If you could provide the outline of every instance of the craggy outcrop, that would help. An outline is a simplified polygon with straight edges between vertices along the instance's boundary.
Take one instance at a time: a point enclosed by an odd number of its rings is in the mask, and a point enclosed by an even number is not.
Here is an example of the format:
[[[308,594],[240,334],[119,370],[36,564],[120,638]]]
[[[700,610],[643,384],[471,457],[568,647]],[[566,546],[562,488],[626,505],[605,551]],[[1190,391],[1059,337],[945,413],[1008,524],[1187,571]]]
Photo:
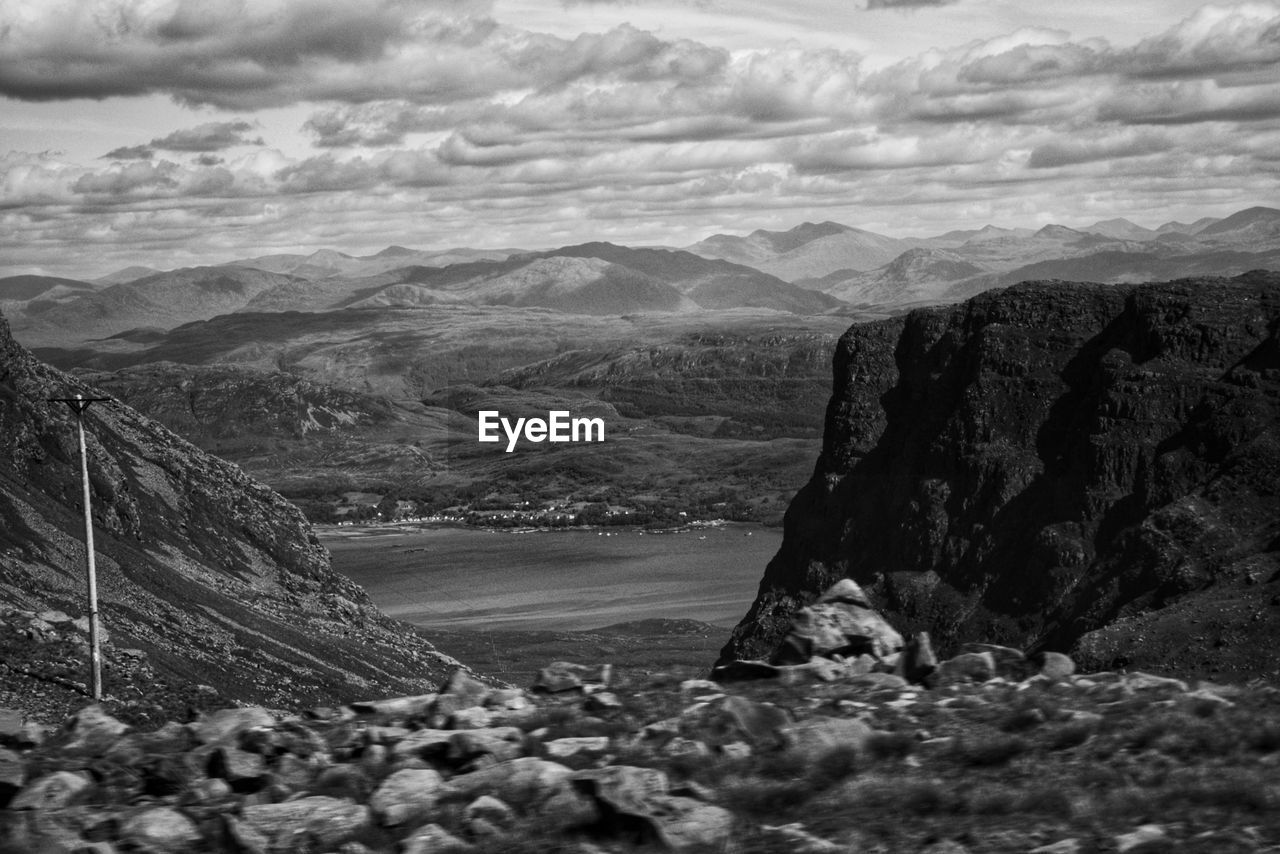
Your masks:
[[[145,657],[156,679],[211,686],[225,698],[278,705],[418,690],[455,664],[407,628],[381,615],[359,587],[330,569],[328,555],[295,507],[227,462],[204,453],[155,422],[117,402],[94,404],[85,418],[102,617],[117,649]],[[37,360],[13,340],[0,316],[0,605],[32,612],[84,613],[84,554],[80,472],[74,419],[66,406],[47,399],[102,393]],[[114,653],[108,651],[105,680],[108,694],[147,689],[113,682]]]
[[[854,326],[841,340],[834,361],[835,383],[816,472],[787,510],[784,544],[766,570],[757,599],[722,651],[722,660],[767,658],[778,645],[793,613],[843,576],[855,579],[903,634],[927,630],[945,655],[969,640],[1066,651],[1090,667],[1137,666],[1238,678],[1273,674],[1280,613],[1280,273],[1256,272],[1238,277],[1113,286],[1059,282],[1029,283],[982,295],[957,306],[915,311],[904,319]]]

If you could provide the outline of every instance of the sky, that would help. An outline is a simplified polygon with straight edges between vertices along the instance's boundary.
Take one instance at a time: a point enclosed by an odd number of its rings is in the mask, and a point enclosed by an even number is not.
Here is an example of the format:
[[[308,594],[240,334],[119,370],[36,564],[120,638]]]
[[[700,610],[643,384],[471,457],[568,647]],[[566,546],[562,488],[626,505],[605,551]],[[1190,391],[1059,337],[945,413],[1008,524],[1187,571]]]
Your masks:
[[[166,269],[276,253],[335,249],[359,256],[392,246],[548,249],[597,239],[632,245],[686,246],[715,233],[739,234],[829,220],[894,236],[925,236],[960,228],[1088,224],[1120,216],[1150,227],[1280,203],[1280,1],[1212,4],[1186,0],[523,0],[0,0],[0,275],[30,273],[91,278],[134,264]]]

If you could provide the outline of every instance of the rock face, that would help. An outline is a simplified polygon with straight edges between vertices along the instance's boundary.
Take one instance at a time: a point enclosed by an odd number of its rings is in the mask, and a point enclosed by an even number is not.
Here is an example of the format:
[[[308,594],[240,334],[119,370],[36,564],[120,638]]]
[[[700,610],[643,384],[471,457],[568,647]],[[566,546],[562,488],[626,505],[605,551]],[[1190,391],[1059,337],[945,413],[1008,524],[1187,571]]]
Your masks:
[[[210,686],[225,698],[274,705],[419,690],[456,663],[376,611],[362,590],[330,569],[327,555],[296,508],[230,464],[206,454],[130,408],[115,402],[95,404],[85,416],[101,612],[114,642],[106,654],[105,681],[108,695],[128,687],[111,681],[126,660],[144,660],[140,678]],[[79,464],[74,420],[67,407],[48,398],[102,394],[37,360],[13,340],[0,316],[0,612],[33,614],[23,631],[29,637],[51,633],[54,626],[33,616],[44,611],[84,612],[84,554]],[[83,682],[87,675],[70,673],[68,679]]]
[[[766,570],[759,595],[723,650],[721,660],[768,658],[779,645],[794,613],[842,577],[855,579],[903,635],[927,630],[943,656],[970,640],[1066,651],[1088,667],[1134,666],[1235,677],[1271,675],[1277,667],[1269,655],[1280,629],[1280,274],[1257,272],[1230,279],[1198,279],[1129,287],[1040,281],[982,295],[958,306],[915,311],[905,318],[855,326],[842,338],[834,360],[835,381],[817,470],[788,508],[784,544]]]

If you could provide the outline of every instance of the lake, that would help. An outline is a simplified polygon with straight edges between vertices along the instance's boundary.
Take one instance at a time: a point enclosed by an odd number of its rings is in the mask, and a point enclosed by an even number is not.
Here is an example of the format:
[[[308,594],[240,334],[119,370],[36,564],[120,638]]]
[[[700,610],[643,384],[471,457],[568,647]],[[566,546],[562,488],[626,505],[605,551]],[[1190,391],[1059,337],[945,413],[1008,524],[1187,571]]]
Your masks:
[[[578,529],[518,533],[452,526],[402,526],[326,529],[319,536],[332,555],[333,567],[361,585],[385,614],[418,625],[442,629],[591,630],[623,622],[655,618],[690,619],[730,628],[744,616],[754,598],[764,569],[781,544],[781,530],[751,525],[735,524],[665,533],[627,529],[610,530]]]

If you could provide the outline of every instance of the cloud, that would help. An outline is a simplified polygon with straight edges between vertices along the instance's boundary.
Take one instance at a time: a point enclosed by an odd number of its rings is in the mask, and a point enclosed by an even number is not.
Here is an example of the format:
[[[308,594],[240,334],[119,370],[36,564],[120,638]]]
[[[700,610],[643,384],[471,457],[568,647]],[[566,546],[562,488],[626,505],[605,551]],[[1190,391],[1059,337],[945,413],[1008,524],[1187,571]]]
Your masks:
[[[151,159],[154,155],[154,151],[152,147],[148,145],[136,145],[116,148],[102,156],[102,159],[127,160],[144,160]]]
[[[866,8],[870,10],[889,9],[910,9],[945,6],[955,4],[959,0],[868,0]]]
[[[1094,139],[1069,138],[1051,141],[1038,146],[1032,151],[1028,159],[1028,168],[1037,169],[1053,168],[1100,161],[1112,161],[1122,158],[1138,157],[1171,151],[1175,146],[1173,138],[1167,133],[1148,131],[1126,132]]]
[[[1144,40],[1132,49],[1116,53],[1116,69],[1131,77],[1164,78],[1206,78],[1267,69],[1274,70],[1280,62],[1280,7],[1272,3],[1245,3],[1230,7],[1208,5],[1160,35]]]
[[[140,162],[118,165],[104,171],[82,175],[70,186],[73,192],[84,195],[125,196],[142,192],[151,194],[157,191],[171,192],[179,186],[174,175],[180,167],[171,161],[162,161],[158,163]]]
[[[430,233],[451,244],[544,246],[594,237],[680,243],[680,234],[748,227],[783,227],[817,216],[862,224],[955,220],[1032,222],[1067,203],[1134,210],[1280,194],[1275,167],[1280,110],[1280,4],[1258,2],[1206,9],[1128,46],[1036,26],[920,54],[878,69],[851,51],[800,47],[734,51],[629,25],[562,37],[498,22],[485,2],[382,0],[336,14],[339,25],[301,19],[337,9],[337,0],[268,0],[235,6],[228,1],[95,0],[98,14],[70,15],[71,0],[49,0],[69,21],[60,33],[41,7],[10,15],[14,0],[0,0],[0,19],[10,24],[0,56],[0,94],[49,99],[149,92],[244,112],[160,135],[145,145],[123,146],[86,165],[34,154],[0,159],[0,251],[30,257],[28,246],[110,245],[110,239],[161,247],[175,258],[230,250],[247,233],[267,246],[335,245],[355,251]],[[311,153],[271,149],[257,134],[278,117],[248,113],[257,107],[297,105]],[[877,8],[936,6],[882,2]]]
[[[326,98],[365,100],[384,95],[424,68],[423,56],[440,55],[440,69],[445,69],[494,28],[486,2],[443,0],[426,4],[409,0],[375,0],[359,3],[334,0],[187,0],[158,4],[149,0],[100,0],[88,15],[81,0],[46,0],[35,13],[17,0],[0,0],[0,20],[4,20],[5,49],[0,55],[0,94],[23,100],[42,101],[165,93],[184,103],[206,104],[229,109],[273,106]],[[465,62],[459,76],[469,77]]]
[[[150,147],[156,149],[181,152],[213,152],[240,145],[266,145],[260,137],[250,141],[243,136],[254,128],[248,121],[237,121],[205,123],[192,128],[174,131],[164,137],[151,140]]]

